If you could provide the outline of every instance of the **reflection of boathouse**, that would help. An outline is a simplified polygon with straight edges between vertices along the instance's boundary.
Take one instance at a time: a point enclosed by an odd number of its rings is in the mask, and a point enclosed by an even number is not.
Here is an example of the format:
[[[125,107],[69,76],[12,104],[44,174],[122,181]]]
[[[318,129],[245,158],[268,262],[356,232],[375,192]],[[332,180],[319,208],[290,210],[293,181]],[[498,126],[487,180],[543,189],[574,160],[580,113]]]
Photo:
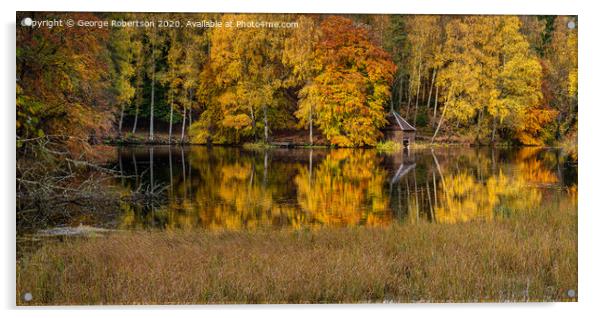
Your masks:
[[[381,129],[384,135],[385,141],[391,141],[399,143],[406,147],[410,145],[415,140],[416,129],[412,126],[403,118],[395,111],[391,110],[386,116],[387,122],[386,126]]]
[[[391,186],[399,182],[406,174],[414,169],[416,165],[415,156],[409,150],[405,149],[404,151],[387,156],[385,160],[385,164],[389,165],[394,173],[390,177],[389,182]]]
[[[408,149],[404,149],[403,151],[392,154],[385,157],[384,163],[389,171],[389,187],[390,207],[398,220],[406,217],[410,217],[411,211],[417,211],[416,207],[418,191],[416,176],[416,162],[414,154],[410,153]]]

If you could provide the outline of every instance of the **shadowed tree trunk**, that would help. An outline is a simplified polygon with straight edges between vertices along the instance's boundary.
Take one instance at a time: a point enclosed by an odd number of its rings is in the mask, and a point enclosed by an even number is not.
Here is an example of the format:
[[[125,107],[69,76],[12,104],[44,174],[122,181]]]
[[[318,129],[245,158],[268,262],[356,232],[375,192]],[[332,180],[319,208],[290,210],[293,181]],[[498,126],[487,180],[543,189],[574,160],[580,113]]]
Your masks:
[[[174,106],[173,97],[173,91],[170,91],[170,111],[169,130],[169,134],[168,136],[169,142],[171,145],[172,137],[173,117]]]
[[[421,74],[422,62],[420,62],[418,70],[418,83],[416,95],[415,106],[415,111],[413,121],[413,125],[416,126],[417,117],[418,109],[418,105],[420,92],[421,86]]]
[[[401,76],[398,91],[399,96],[398,97],[398,111],[401,112],[401,109],[403,101],[403,88],[404,80],[403,76]]]
[[[121,108],[120,117],[118,129],[118,137],[121,138],[122,136],[122,129],[124,114],[125,109],[125,105],[123,104],[122,103]]]
[[[407,106],[406,111],[405,118],[409,118],[411,102],[411,98],[412,96],[411,91],[412,77],[410,74],[408,85],[408,95]]]
[[[139,107],[138,102],[136,105],[135,116],[132,130],[132,134],[135,134],[136,132],[138,120],[139,111]]]
[[[188,113],[189,117],[188,124],[189,132],[192,124],[192,93],[193,95],[192,91],[189,91],[189,111]]]
[[[481,109],[480,109],[478,114],[477,121],[477,129],[476,138],[476,142],[479,146],[481,144],[480,140],[481,126],[483,110]]]
[[[434,104],[433,119],[433,128],[434,126],[435,121],[436,123],[436,119],[438,107],[438,100],[439,86],[436,85],[435,96]]]
[[[435,69],[432,76],[431,83],[428,96],[426,108],[427,108],[427,112],[430,106],[431,98],[433,90],[433,88],[437,72],[437,69]]]
[[[494,116],[493,123],[492,133],[491,140],[491,144],[494,144],[495,142],[496,132],[497,124],[497,120]]]
[[[152,72],[151,89],[151,93],[150,114],[150,121],[149,136],[149,140],[152,141],[154,140],[154,111],[155,79],[155,65],[154,52],[152,54],[153,58],[152,59]],[[153,49],[154,51],[154,46],[153,45]]]
[[[263,108],[263,112],[264,130],[264,141],[266,144],[268,143],[269,131],[267,113],[267,106],[264,105]]]
[[[254,142],[257,142],[256,122],[255,114],[253,109],[252,108],[250,113],[251,117],[251,120],[253,135]]]

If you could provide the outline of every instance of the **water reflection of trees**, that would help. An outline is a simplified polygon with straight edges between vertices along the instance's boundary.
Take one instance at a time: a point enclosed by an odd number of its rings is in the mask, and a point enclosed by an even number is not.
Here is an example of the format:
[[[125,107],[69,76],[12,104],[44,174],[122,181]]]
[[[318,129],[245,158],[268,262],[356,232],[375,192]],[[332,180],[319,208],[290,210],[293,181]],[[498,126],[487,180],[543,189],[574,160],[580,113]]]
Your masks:
[[[451,162],[440,166],[436,172],[440,178],[439,189],[442,194],[436,202],[434,208],[436,221],[442,223],[451,223],[464,222],[472,220],[491,220],[497,217],[508,217],[515,213],[520,213],[536,209],[541,206],[543,192],[541,185],[557,185],[558,179],[553,170],[547,168],[539,154],[545,154],[541,149],[533,148],[524,148],[514,152],[507,152],[484,154],[478,151],[463,153],[467,160],[461,160],[462,165],[455,165]],[[436,154],[432,152],[436,164],[437,160]]]
[[[313,170],[313,165],[300,167],[299,173],[294,180],[297,187],[297,196],[300,207],[308,215],[308,219],[318,224],[333,225],[378,225],[389,224],[391,217],[388,208],[388,198],[385,194],[383,187],[386,177],[386,171],[379,166],[379,159],[374,151],[365,150],[339,149],[330,152],[322,162]]]
[[[390,224],[394,219],[412,223],[425,222],[455,223],[476,220],[491,220],[538,208],[550,192],[547,188],[556,188],[563,182],[564,168],[563,156],[556,152],[533,148],[524,148],[519,150],[453,149],[382,155],[370,149],[288,150],[247,151],[237,148],[180,148],[158,147],[154,149],[142,148],[120,152],[120,167],[133,176],[122,181],[125,186],[155,188],[164,185],[169,199],[166,204],[149,207],[124,204],[121,226],[125,228],[146,227],[181,228],[234,229],[265,227],[348,226],[362,225],[379,226]],[[567,192],[576,193],[576,184]]]

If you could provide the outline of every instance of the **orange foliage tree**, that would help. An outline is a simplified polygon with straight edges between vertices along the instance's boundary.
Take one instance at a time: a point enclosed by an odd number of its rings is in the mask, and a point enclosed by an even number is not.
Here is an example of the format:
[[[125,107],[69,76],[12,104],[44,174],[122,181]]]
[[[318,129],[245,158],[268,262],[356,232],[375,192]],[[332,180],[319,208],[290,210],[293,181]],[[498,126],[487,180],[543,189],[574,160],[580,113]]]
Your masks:
[[[385,105],[390,97],[390,88],[396,68],[389,55],[382,49],[370,41],[368,30],[361,26],[355,25],[352,20],[337,16],[330,16],[321,23],[321,37],[316,47],[317,63],[322,67],[315,78],[300,90],[301,105],[308,105],[302,100],[312,100],[315,104],[317,125],[332,144],[347,147],[352,146],[375,145],[381,134],[379,130],[385,123]]]

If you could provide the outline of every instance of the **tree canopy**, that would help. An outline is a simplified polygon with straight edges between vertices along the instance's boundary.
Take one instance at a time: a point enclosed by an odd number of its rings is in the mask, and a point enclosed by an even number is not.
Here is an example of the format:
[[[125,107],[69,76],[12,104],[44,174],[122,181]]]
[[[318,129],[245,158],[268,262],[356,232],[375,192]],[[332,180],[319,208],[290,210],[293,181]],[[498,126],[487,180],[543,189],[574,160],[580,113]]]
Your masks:
[[[372,146],[381,140],[386,112],[395,109],[418,128],[418,134],[426,139],[461,140],[478,144],[501,142],[534,145],[551,144],[577,132],[577,18],[568,16],[461,16],[234,14],[74,13],[69,16],[89,20],[105,18],[126,19],[159,18],[165,20],[202,19],[220,21],[251,21],[278,20],[291,27],[137,28],[17,28],[17,137],[22,140],[55,134],[84,142],[93,136],[126,136],[140,133],[153,140],[157,130],[167,130],[170,141],[234,144],[250,141],[270,142],[278,131],[295,131],[305,135],[310,145],[318,134],[330,145],[343,147]],[[68,18],[62,13],[53,13],[43,18]]]

